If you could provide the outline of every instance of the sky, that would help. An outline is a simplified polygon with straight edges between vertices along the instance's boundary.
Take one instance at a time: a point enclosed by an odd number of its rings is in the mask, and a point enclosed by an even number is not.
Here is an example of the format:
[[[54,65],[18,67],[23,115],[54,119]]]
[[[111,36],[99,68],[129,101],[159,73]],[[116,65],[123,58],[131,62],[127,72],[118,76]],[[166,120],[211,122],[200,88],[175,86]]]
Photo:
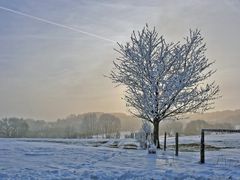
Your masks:
[[[170,1],[160,0],[124,0],[120,1],[106,0],[20,0],[0,0],[0,117],[9,117],[15,116],[19,117],[52,120],[65,117],[70,114],[76,114],[88,112],[127,112],[125,102],[120,98],[124,96],[123,88],[115,86],[105,75],[109,74],[113,66],[112,62],[119,55],[112,49],[117,48],[116,42],[123,43],[129,41],[132,30],[140,30],[147,22],[151,28],[155,26],[159,34],[164,36],[169,41],[182,41],[191,29],[199,28],[207,45],[207,56],[210,61],[215,61],[214,68],[218,70],[212,78],[220,85],[222,98],[216,101],[215,111],[240,109],[240,83],[239,79],[240,59],[240,0],[174,0]]]

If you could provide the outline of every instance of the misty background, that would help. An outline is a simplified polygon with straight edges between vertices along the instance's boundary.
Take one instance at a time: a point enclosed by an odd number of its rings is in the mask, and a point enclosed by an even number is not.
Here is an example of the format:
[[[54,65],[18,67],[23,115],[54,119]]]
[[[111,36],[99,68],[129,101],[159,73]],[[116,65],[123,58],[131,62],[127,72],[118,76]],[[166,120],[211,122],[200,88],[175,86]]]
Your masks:
[[[147,22],[151,27],[155,26],[160,35],[164,35],[168,41],[180,41],[188,32],[189,28],[200,28],[207,44],[207,54],[211,62],[216,60],[215,66],[218,71],[213,77],[220,86],[222,98],[216,101],[216,111],[239,109],[240,105],[240,84],[238,80],[240,63],[239,59],[240,23],[240,2],[236,0],[214,0],[210,1],[206,0],[200,1],[194,0],[180,1],[176,0],[171,2],[155,0],[145,1],[100,1],[94,0],[88,1],[45,0],[41,1],[31,0],[11,0],[0,0],[0,7],[12,9],[51,21],[63,24],[90,33],[96,34],[103,39],[56,26],[0,9],[0,87],[0,117],[23,117],[33,119],[43,119],[47,121],[55,121],[70,114],[81,114],[89,112],[102,112],[109,113],[116,112],[127,113],[123,98],[123,89],[114,87],[109,79],[102,76],[109,73],[112,66],[112,61],[116,58],[116,54],[112,49],[117,47],[115,41],[122,43],[128,41],[132,30],[141,29]]]
[[[95,112],[87,113],[75,115],[73,114],[66,117],[67,118],[59,119],[54,122],[49,122],[42,120],[15,118],[4,118],[0,120],[0,137],[23,137],[46,138],[110,138],[120,138],[120,136],[125,134],[125,138],[132,137],[134,133],[136,133],[140,131],[142,125],[142,121],[132,116],[122,113],[112,113],[114,114]],[[234,111],[223,111],[201,114],[196,114],[192,115],[187,118],[178,121],[166,120],[160,123],[160,135],[162,135],[166,132],[170,136],[174,136],[177,131],[181,135],[199,135],[202,128],[212,128],[235,129],[240,129],[240,110],[236,110]]]

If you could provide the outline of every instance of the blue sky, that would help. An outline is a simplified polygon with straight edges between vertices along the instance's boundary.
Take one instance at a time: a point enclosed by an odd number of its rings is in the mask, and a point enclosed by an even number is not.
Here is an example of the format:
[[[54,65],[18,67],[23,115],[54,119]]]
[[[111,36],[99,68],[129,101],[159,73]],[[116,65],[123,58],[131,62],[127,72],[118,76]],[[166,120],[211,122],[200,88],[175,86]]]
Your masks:
[[[31,117],[41,119],[53,120],[75,113],[80,113],[92,111],[117,112],[127,112],[124,102],[119,98],[124,95],[121,88],[115,88],[111,81],[103,76],[111,70],[112,62],[118,55],[112,50],[116,47],[116,43],[50,24],[16,14],[0,9],[0,109],[0,117],[11,116]],[[160,0],[120,1],[100,0],[96,1],[70,0],[10,0],[0,0],[0,6],[25,13],[74,28],[122,43],[128,41],[132,30],[139,30],[147,23],[151,26],[155,26],[160,34],[165,36],[168,41],[180,41],[188,32],[189,28],[200,28],[208,47],[207,54],[210,60],[216,60],[215,66],[218,70],[214,77],[221,89],[222,98],[216,102],[216,110],[235,109],[240,109],[240,97],[238,93],[240,89],[239,73],[240,63],[240,45],[240,0],[216,0],[208,1],[188,0],[184,1],[180,0],[166,1]]]

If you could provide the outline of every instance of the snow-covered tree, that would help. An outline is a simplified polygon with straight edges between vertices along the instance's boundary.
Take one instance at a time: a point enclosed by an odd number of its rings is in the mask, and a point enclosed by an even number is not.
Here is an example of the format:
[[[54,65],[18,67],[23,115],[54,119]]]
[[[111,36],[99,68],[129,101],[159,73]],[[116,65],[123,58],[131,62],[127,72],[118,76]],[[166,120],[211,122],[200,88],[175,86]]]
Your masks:
[[[152,132],[152,126],[149,121],[143,120],[142,125],[142,129],[146,135],[147,133],[149,136]]]
[[[129,111],[136,116],[152,123],[154,127],[154,141],[159,148],[159,122],[167,118],[177,118],[186,113],[204,111],[212,108],[213,100],[218,97],[219,87],[215,82],[210,82],[209,77],[216,72],[210,68],[214,62],[209,62],[205,54],[206,50],[206,46],[201,35],[199,30],[190,30],[190,34],[185,38],[183,43],[167,43],[163,36],[159,36],[155,29],[152,30],[146,25],[142,30],[137,32],[133,31],[130,42],[128,42],[124,45],[118,43],[120,49],[115,49],[121,56],[114,61],[114,67],[110,75],[113,82],[119,85],[124,85],[126,89],[125,94],[126,105],[129,107]]]

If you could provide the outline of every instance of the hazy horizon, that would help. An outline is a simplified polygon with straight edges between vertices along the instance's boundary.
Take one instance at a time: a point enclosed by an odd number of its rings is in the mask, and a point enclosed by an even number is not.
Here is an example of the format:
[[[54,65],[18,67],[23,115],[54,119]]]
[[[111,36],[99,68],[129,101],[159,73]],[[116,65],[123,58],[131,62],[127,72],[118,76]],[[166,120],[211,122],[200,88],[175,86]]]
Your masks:
[[[26,0],[18,1],[0,0],[0,84],[0,117],[13,116],[49,120],[53,121],[71,114],[78,114],[88,112],[120,112],[127,113],[125,103],[121,98],[124,94],[122,88],[115,88],[109,79],[102,76],[109,73],[112,67],[112,62],[117,56],[113,49],[117,47],[115,42],[125,43],[129,38],[132,30],[140,30],[147,22],[151,28],[155,26],[160,35],[164,35],[168,41],[182,41],[184,36],[188,34],[189,29],[199,28],[207,44],[207,55],[210,61],[216,61],[213,67],[217,69],[217,73],[213,77],[220,86],[222,98],[217,100],[213,111],[230,110],[240,109],[240,84],[238,80],[240,63],[239,59],[240,55],[239,37],[240,27],[240,0],[206,1],[189,0],[185,1],[176,0],[171,2],[154,0],[146,1],[130,1],[124,0],[119,2],[111,1],[80,1],[54,0],[42,1]],[[28,17],[19,13],[25,13],[33,17]]]

